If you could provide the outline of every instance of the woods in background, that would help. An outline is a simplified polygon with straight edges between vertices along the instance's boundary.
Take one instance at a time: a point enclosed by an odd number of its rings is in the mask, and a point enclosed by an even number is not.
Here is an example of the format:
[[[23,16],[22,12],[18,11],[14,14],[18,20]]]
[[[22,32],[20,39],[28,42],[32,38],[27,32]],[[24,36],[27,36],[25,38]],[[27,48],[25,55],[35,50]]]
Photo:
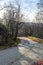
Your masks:
[[[43,23],[25,23],[21,22],[22,26],[20,30],[19,28],[18,36],[32,36],[36,37],[41,38],[43,39]]]
[[[34,36],[34,37],[42,38],[43,39],[43,1],[42,0],[39,0],[39,3],[37,3],[37,6],[38,6],[38,11],[36,16],[36,23],[30,23],[28,22],[27,24],[26,22],[23,21],[22,23],[22,18],[24,15],[21,13],[21,4],[22,2],[21,1],[15,0],[15,3],[12,3],[10,2],[7,4],[4,5],[4,8],[1,9],[5,9],[5,11],[3,16],[3,20],[2,19],[0,19],[1,27],[0,27],[0,36],[3,35],[3,37],[5,37],[5,41],[7,43],[7,41],[9,36],[12,37],[12,40],[16,41],[17,38],[17,36],[26,36],[27,37],[27,36]],[[5,34],[5,36],[4,35]],[[14,5],[15,4],[15,5]],[[34,21],[33,21],[34,22]],[[4,25],[3,25],[4,24]],[[4,26],[4,27],[3,26]],[[2,33],[2,34],[1,34]]]

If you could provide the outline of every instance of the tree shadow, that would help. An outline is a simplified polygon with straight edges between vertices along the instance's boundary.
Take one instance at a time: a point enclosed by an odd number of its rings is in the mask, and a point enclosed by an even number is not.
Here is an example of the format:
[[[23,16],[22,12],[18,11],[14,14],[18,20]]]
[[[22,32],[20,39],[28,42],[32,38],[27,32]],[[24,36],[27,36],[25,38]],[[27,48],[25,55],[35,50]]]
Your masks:
[[[27,55],[29,54],[28,51],[26,51],[25,52],[25,48],[26,50],[29,49],[27,47],[23,46],[19,45],[21,46],[17,45],[19,46],[15,47],[17,49],[16,52],[18,53],[15,53],[15,57],[15,60],[11,61],[8,65],[30,65],[31,62],[32,64],[33,59],[32,59]],[[18,55],[16,55],[16,54],[20,54]],[[22,51],[22,49],[23,49],[23,50]]]
[[[36,61],[36,57],[39,56],[39,52],[34,51],[38,49],[33,50],[33,46],[29,46],[31,45],[27,43],[27,45],[20,44],[20,45],[13,47],[0,51],[0,58],[1,56],[0,60],[1,58],[0,63],[2,65],[30,65],[35,59]],[[36,54],[36,55],[35,56],[35,54]]]
[[[39,48],[34,48],[36,49],[32,49],[32,53],[33,52],[38,55],[39,58],[43,58],[43,49]]]

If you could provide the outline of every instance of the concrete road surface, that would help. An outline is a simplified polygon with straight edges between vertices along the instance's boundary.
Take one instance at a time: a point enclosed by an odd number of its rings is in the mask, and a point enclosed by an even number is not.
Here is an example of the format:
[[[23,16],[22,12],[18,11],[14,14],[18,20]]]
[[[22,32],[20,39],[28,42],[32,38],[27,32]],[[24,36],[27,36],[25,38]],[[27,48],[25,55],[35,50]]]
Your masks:
[[[38,59],[43,58],[43,44],[40,44],[36,42],[30,40],[28,39],[27,41],[27,38],[23,38],[22,40],[21,38],[21,42],[17,47],[13,47],[0,51],[0,65],[29,65],[34,61]]]

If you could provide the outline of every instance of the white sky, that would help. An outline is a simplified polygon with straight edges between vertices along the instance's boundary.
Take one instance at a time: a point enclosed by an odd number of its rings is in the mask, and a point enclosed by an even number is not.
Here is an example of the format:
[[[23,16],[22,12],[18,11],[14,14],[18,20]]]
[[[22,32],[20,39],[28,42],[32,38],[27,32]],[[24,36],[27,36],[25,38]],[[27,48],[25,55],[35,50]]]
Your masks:
[[[24,17],[27,19],[25,20],[26,22],[31,21],[29,22],[33,21],[33,20],[35,17],[37,11],[37,7],[36,2],[37,4],[38,0],[22,0],[22,4],[21,7],[22,9],[21,10],[24,15]],[[0,9],[2,4],[2,8],[4,4],[10,2],[8,1],[14,2],[14,0],[1,0],[0,3]],[[0,12],[0,16],[2,19],[3,15],[4,10],[3,10],[1,11]]]

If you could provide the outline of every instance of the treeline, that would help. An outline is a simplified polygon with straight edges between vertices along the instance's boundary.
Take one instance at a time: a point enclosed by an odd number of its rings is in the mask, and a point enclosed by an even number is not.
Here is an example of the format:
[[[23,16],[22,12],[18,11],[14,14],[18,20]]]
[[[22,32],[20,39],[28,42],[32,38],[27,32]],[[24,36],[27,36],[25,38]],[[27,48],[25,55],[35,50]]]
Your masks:
[[[20,29],[19,28],[18,36],[34,36],[40,38],[42,38],[43,40],[43,23],[27,23],[21,22],[21,26],[22,25]]]

